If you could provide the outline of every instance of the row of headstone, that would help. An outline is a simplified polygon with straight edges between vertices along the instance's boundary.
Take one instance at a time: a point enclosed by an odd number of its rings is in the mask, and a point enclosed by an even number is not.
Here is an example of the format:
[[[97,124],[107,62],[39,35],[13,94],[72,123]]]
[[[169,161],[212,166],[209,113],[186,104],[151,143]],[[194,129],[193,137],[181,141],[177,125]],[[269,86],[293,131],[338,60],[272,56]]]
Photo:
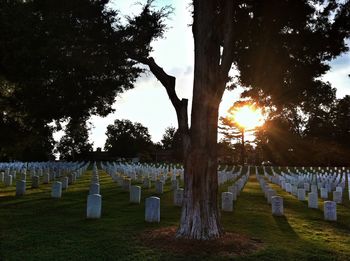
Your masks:
[[[183,194],[183,189],[179,188],[179,179],[182,179],[178,176],[172,175],[166,176],[162,174],[159,175],[157,180],[153,181],[148,174],[143,173],[142,175],[138,175],[134,182],[142,183],[142,188],[147,189],[152,188],[152,183],[154,183],[155,193],[158,195],[162,195],[164,192],[164,185],[171,179],[170,187],[173,192],[174,196],[174,202],[173,200],[175,206],[182,206]],[[141,196],[141,186],[131,186],[133,179],[128,176],[124,176],[120,173],[118,173],[111,171],[111,167],[108,167],[108,164],[101,164],[104,169],[112,178],[119,186],[123,187],[125,191],[130,191],[130,202],[135,203],[139,203]]]
[[[86,163],[86,164],[82,166],[74,172],[69,174],[66,176],[61,178],[61,181],[54,181],[52,185],[51,193],[51,197],[57,199],[62,197],[62,189],[67,190],[69,185],[70,185],[76,182],[76,180],[82,176],[82,175],[87,169],[89,165],[89,163]]]
[[[145,178],[147,178],[154,182],[158,180],[168,179],[170,177],[175,177],[179,176],[183,181],[183,168],[177,168],[173,166],[172,167],[164,165],[157,166],[148,164],[132,163],[119,163],[113,162],[115,163],[107,163],[101,164],[101,168],[103,169],[113,178],[114,175],[118,173],[123,177],[125,176],[130,178],[132,180],[137,180],[141,181]]]
[[[130,163],[105,163],[100,166],[104,170],[116,181],[118,180],[118,176],[121,177],[127,177],[134,181],[143,182],[143,188],[149,188],[149,182],[155,182],[160,179],[164,184],[169,178],[172,181],[179,179],[183,181],[184,177],[184,168],[172,168],[167,166],[161,165],[157,167],[153,165],[136,163],[138,164]],[[218,170],[218,181],[219,185],[234,179],[241,174],[242,167],[237,171],[235,173],[234,168],[228,171],[228,166],[224,166],[222,170]]]
[[[277,194],[276,190],[272,189],[266,181],[263,176],[259,175],[257,171],[256,173],[256,177],[262,190],[264,193],[265,198],[267,199],[267,203],[271,205],[271,207],[272,215],[277,216],[282,216],[284,215],[284,211],[283,198]]]
[[[303,188],[298,188],[298,186],[285,181],[283,178],[279,180],[278,174],[275,173],[275,177],[278,179],[274,178],[268,179],[272,182],[279,186],[288,193],[290,193],[295,196],[301,201],[306,201],[306,191],[308,191],[309,184],[305,183]],[[341,187],[337,187],[333,194],[333,201],[324,201],[323,205],[324,215],[324,219],[328,221],[336,221],[337,219],[336,204],[342,202],[342,194]],[[315,185],[310,185],[311,190],[308,194],[308,207],[311,208],[318,209],[318,187]],[[272,212],[276,214],[276,209],[280,210],[282,204],[282,211],[283,209],[283,199],[278,199],[276,204],[275,199],[275,195],[273,200],[275,201],[271,203],[272,205]],[[328,189],[324,188],[321,188],[321,198],[328,199]],[[258,178],[262,180],[262,177]]]
[[[2,181],[1,176],[10,175],[15,180],[17,174],[24,174],[30,177],[34,176],[38,176],[43,177],[44,174],[49,174],[52,180],[55,177],[60,177],[78,169],[82,167],[86,163],[82,162],[16,162],[14,163],[0,163],[0,173],[3,173],[0,176],[0,181]],[[23,180],[23,178],[20,179]]]
[[[310,191],[318,195],[318,190],[320,190],[320,197],[325,200],[329,199],[329,195],[331,192],[333,200],[338,204],[341,204],[343,200],[343,189],[345,186],[345,175],[342,179],[338,174],[334,181],[329,181],[322,183],[315,184],[311,184],[308,182],[305,182],[311,180],[304,176],[300,177],[296,175],[292,176],[285,174],[282,176],[273,171],[273,176],[268,177],[270,181],[280,186],[281,188],[295,196],[301,201],[306,201],[306,192]]]
[[[221,197],[221,207],[222,211],[228,212],[232,212],[234,203],[237,199],[237,198],[240,194],[240,193],[243,189],[249,178],[249,170],[248,168],[248,172],[240,177],[236,180],[234,181],[232,185],[228,187],[228,191],[226,192],[222,192]],[[238,177],[238,173],[235,173],[230,180],[232,180]],[[242,169],[239,170],[242,171]]]
[[[89,192],[89,194],[87,198],[87,202],[86,217],[89,219],[97,219],[101,218],[102,206],[102,198],[100,192],[99,175],[97,166],[95,161],[93,165],[92,175],[90,183]]]
[[[24,164],[25,163],[0,163],[3,169],[0,172],[0,181],[6,187],[12,186],[13,182],[17,183],[16,184],[16,195],[19,196],[25,195],[26,192],[27,178],[28,175],[31,179],[31,188],[36,189],[34,188],[39,188],[40,184],[40,179],[42,176],[42,184],[48,184],[52,180],[60,176],[58,172],[44,173],[42,171],[40,176],[39,172],[31,171],[27,171],[28,163]],[[88,164],[84,163],[66,163],[66,170],[72,172],[78,172],[77,175],[81,174],[84,169],[86,169]],[[37,163],[36,166],[47,166],[43,163]],[[54,163],[49,166],[55,165]],[[60,167],[61,165],[64,163],[60,163]],[[18,167],[12,167],[16,165]],[[67,166],[69,166],[69,170]]]
[[[130,190],[130,200],[129,198],[130,203],[134,203],[139,204],[141,200],[141,194],[142,190],[141,186],[136,186],[138,185],[131,186],[131,179],[128,177],[124,177],[120,174],[114,173],[109,173],[113,180],[114,180],[121,186],[126,190]],[[173,202],[174,206],[178,206],[181,207],[183,202],[184,194],[184,189],[179,188],[179,181],[178,176],[171,175],[171,189],[173,192]],[[164,175],[159,175],[159,180],[154,181],[155,189],[155,193],[159,195],[164,194],[164,186],[167,181]],[[145,175],[135,181],[141,182],[144,189],[148,189],[152,188],[152,182],[149,176]]]
[[[291,171],[287,167],[287,172],[282,172],[279,174],[286,178],[288,183],[293,183],[293,181],[302,186],[303,182],[312,184],[317,185],[318,189],[323,188],[327,188],[328,192],[336,190],[336,187],[342,187],[343,191],[345,189],[346,177],[346,171],[333,172],[327,173],[322,173],[316,172],[312,173],[306,172],[308,173],[302,173],[298,170]],[[272,167],[272,172],[275,176],[276,173]],[[349,174],[349,169],[348,172]]]
[[[24,196],[26,193],[26,183],[27,185],[26,177],[26,173],[20,173],[20,179],[16,181],[16,196]],[[62,184],[63,183],[59,182],[55,184],[54,184],[52,188],[52,197],[56,197],[56,198],[61,196],[61,192],[58,190],[62,190]],[[40,180],[39,176],[32,175],[32,181],[31,188],[38,188],[40,183]],[[73,172],[75,173],[70,174],[75,180],[78,175],[79,175],[78,172]],[[11,182],[12,176],[13,175],[6,175],[6,179],[8,178]],[[68,184],[67,186],[63,188],[67,188]],[[86,168],[86,167],[87,166],[83,167]]]

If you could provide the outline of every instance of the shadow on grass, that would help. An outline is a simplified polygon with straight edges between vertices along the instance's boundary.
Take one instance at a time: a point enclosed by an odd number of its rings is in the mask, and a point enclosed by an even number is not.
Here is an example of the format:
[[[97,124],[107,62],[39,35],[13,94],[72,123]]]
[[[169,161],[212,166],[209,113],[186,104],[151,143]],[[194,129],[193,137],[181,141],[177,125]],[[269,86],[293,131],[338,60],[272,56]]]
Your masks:
[[[275,222],[280,231],[284,234],[289,235],[287,236],[291,239],[297,239],[299,238],[298,234],[297,234],[289,223],[286,217],[284,216],[273,216]]]

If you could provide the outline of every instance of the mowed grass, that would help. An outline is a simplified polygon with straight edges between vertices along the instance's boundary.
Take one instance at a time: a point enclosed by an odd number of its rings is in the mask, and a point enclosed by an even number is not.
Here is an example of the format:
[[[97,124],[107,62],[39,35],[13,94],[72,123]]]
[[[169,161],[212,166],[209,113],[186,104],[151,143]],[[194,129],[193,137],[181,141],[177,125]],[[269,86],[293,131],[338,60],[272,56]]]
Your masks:
[[[15,185],[9,188],[0,187],[0,260],[218,260],[227,258],[214,255],[205,255],[197,252],[194,256],[183,256],[179,253],[171,253],[148,247],[137,239],[142,231],[160,227],[177,226],[180,218],[180,209],[172,204],[173,197],[169,182],[165,187],[165,191],[161,198],[161,224],[149,224],[144,222],[144,199],[155,194],[154,188],[142,190],[141,205],[129,204],[129,193],[123,190],[104,172],[100,171],[100,178],[102,201],[102,218],[98,220],[86,220],[86,203],[91,175],[91,171],[88,171],[64,192],[61,199],[51,199],[51,185],[41,185],[39,189],[31,189],[28,179],[26,196],[15,197]],[[222,223],[226,231],[243,234],[262,242],[264,247],[255,254],[234,258],[238,260],[350,260],[350,205],[347,192],[344,196],[345,201],[343,205],[338,205],[338,222],[327,222],[323,220],[322,202],[320,201],[320,209],[308,209],[307,202],[301,202],[275,185],[270,184],[284,199],[285,217],[275,217],[271,216],[271,208],[268,204],[253,173],[239,196],[232,213],[222,213]],[[226,190],[228,183],[221,187],[221,191]]]

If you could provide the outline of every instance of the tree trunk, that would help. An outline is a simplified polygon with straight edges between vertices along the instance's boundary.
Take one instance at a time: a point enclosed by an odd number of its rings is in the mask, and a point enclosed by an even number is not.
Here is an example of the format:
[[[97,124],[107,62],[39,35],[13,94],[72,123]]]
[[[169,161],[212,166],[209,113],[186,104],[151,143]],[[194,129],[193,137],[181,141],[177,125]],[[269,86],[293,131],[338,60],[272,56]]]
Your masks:
[[[242,145],[241,150],[241,165],[244,166],[245,164],[245,131],[243,128],[241,131],[241,147]]]
[[[185,165],[185,185],[184,204],[182,210],[180,225],[177,233],[177,237],[181,237],[193,239],[205,240],[219,237],[223,232],[220,223],[220,214],[217,199],[218,188],[217,169],[217,130],[218,110],[214,108],[207,103],[203,101],[201,108],[198,108],[198,113],[192,114],[191,137],[191,143],[189,151],[184,163]]]
[[[217,168],[217,145],[218,111],[219,105],[225,88],[226,78],[222,77],[220,63],[220,41],[217,34],[218,29],[215,25],[217,21],[217,17],[215,11],[217,5],[216,1],[197,1],[194,1],[194,16],[193,31],[195,47],[194,81],[190,136],[190,145],[184,161],[185,173],[184,203],[183,205],[180,226],[177,233],[177,237],[204,240],[220,237],[223,233],[220,221],[220,213],[217,200],[218,189]]]
[[[176,237],[201,240],[213,239],[221,236],[223,232],[220,222],[220,215],[217,199],[218,188],[217,169],[217,141],[218,119],[218,109],[228,78],[228,73],[231,67],[233,59],[233,25],[232,20],[234,8],[231,0],[220,1],[214,0],[193,0],[193,31],[195,50],[193,96],[191,120],[191,128],[188,127],[187,100],[178,98],[175,91],[175,77],[166,74],[163,69],[156,64],[153,58],[132,57],[136,60],[147,65],[164,87],[176,111],[183,147],[185,173],[184,198],[180,224]]]

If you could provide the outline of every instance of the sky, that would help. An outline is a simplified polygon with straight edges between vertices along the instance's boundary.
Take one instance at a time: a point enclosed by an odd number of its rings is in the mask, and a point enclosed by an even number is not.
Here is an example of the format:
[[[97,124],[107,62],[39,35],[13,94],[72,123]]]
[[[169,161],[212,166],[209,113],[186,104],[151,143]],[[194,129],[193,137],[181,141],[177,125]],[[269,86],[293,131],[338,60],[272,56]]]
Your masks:
[[[177,127],[177,121],[175,111],[168,97],[164,88],[151,73],[149,73],[139,78],[135,85],[135,88],[124,93],[118,96],[113,106],[115,112],[103,118],[101,117],[93,116],[90,120],[93,126],[90,132],[90,139],[94,144],[94,149],[101,146],[103,149],[106,138],[105,132],[108,125],[113,123],[115,119],[128,119],[134,122],[138,122],[147,127],[154,143],[160,141],[164,132],[166,127],[172,126]],[[193,75],[193,39],[190,25],[192,21],[191,14],[190,0],[156,0],[155,5],[160,6],[170,5],[174,8],[174,12],[167,21],[168,29],[163,38],[158,40],[152,44],[154,50],[152,56],[158,64],[168,73],[176,77],[176,91],[180,99],[185,98],[189,98],[189,116],[192,95]],[[340,98],[347,94],[350,95],[350,78],[346,75],[350,74],[350,51],[331,62],[331,71],[325,75],[323,79],[332,83],[333,87],[337,88],[337,97]],[[133,0],[119,0],[117,1],[112,1],[111,7],[119,10],[121,14],[128,14],[137,13],[140,8]],[[220,107],[220,115],[224,116],[229,107],[239,98],[240,89],[233,91],[225,91]],[[63,134],[59,133],[55,135],[56,139]],[[144,3],[144,0],[138,2]]]

